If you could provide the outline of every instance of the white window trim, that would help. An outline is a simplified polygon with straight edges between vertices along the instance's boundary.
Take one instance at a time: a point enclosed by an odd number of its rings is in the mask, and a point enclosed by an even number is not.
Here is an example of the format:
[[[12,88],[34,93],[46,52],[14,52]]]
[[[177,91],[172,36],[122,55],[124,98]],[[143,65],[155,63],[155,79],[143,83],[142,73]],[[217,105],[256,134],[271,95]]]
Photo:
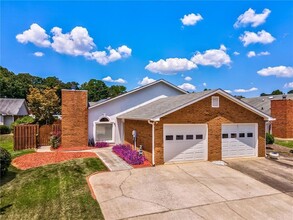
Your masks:
[[[97,142],[96,135],[96,125],[99,124],[112,124],[112,138],[111,140],[107,140],[104,142],[111,143],[115,143],[115,121],[114,123],[108,115],[107,117],[105,114],[101,116],[100,115],[99,119],[93,122],[93,135],[95,144]],[[110,121],[108,122],[103,122],[99,121],[103,118],[106,118]]]
[[[212,104],[212,108],[219,108],[220,104],[220,101],[219,96],[212,96],[211,103],[212,101],[211,106]],[[218,99],[217,100],[218,105],[214,105],[215,103],[214,104],[214,99]]]

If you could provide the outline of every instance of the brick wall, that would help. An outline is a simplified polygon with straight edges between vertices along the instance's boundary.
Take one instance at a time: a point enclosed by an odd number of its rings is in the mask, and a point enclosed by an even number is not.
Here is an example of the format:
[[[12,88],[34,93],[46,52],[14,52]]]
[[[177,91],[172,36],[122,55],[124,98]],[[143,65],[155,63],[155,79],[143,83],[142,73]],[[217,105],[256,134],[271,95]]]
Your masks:
[[[212,161],[215,160],[221,160],[221,133],[222,135],[221,126],[225,123],[258,123],[258,156],[261,157],[265,156],[265,122],[263,118],[242,107],[226,98],[218,94],[220,98],[220,108],[211,108],[211,97],[209,97],[161,118],[159,122],[155,126],[155,164],[164,164],[163,131],[163,124],[190,124],[188,123],[197,124],[208,124],[208,160]],[[151,161],[151,126],[145,121],[141,121],[125,120],[125,140],[132,143],[132,138],[131,133],[134,128],[138,131],[139,136],[138,144],[142,144],[147,147],[146,152],[148,156],[147,158]]]
[[[87,91],[75,90],[62,90],[62,144],[61,142],[62,147],[67,147],[88,146],[88,110]]]
[[[276,118],[276,121],[273,121],[272,126],[272,130],[273,134],[275,137],[284,138],[293,138],[293,100],[271,100],[271,113],[272,117]]]
[[[129,120],[125,120],[125,124],[124,129],[125,135],[124,140],[125,138],[125,143],[128,144],[133,145],[133,141],[132,132],[135,129],[137,132],[137,147],[139,147],[139,145],[143,145],[143,148],[144,154],[147,159],[147,160],[152,161],[152,126],[146,121]]]

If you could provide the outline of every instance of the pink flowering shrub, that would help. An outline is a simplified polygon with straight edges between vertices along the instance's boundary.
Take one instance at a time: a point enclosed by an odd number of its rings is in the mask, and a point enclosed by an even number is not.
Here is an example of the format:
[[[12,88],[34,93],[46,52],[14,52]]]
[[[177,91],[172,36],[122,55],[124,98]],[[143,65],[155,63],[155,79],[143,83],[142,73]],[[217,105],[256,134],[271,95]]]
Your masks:
[[[119,145],[115,145],[112,150],[113,150],[114,154],[115,153],[129,164],[134,165],[144,164],[145,158],[143,155],[138,155],[140,154],[136,151],[131,149],[131,146],[127,145],[123,145],[121,144]]]
[[[101,141],[102,142],[97,142],[95,143],[95,147],[100,148],[109,147],[109,144],[107,142]]]

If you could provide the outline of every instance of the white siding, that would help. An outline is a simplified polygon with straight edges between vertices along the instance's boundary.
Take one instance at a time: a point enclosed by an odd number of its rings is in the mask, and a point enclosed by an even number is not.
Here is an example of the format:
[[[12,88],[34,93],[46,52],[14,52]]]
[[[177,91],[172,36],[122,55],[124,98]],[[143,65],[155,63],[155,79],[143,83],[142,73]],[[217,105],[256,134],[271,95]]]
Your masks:
[[[14,122],[14,117],[9,115],[5,116],[4,117],[4,125],[9,126]]]
[[[26,107],[25,108],[25,104],[23,104],[20,108],[18,114],[17,115],[23,116],[28,115],[28,111]]]
[[[94,125],[96,120],[97,122],[99,118],[104,115],[109,116],[112,122],[114,122],[115,132],[115,143],[121,143],[122,139],[123,133],[122,121],[117,121],[117,116],[123,112],[127,111],[145,103],[158,98],[159,97],[173,96],[183,94],[178,90],[172,88],[164,83],[160,83],[147,87],[143,89],[122,97],[96,107],[89,109],[88,125],[89,131],[89,138],[94,138]]]

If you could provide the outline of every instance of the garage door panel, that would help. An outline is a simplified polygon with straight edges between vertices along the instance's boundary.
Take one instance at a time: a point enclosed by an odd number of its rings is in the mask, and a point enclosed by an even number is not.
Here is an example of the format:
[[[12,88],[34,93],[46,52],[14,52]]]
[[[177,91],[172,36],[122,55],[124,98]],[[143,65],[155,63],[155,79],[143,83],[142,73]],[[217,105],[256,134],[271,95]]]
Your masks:
[[[180,125],[164,125],[164,152],[165,162],[182,161],[202,160],[206,159],[207,145],[207,125],[182,124]],[[176,140],[176,135],[183,135],[183,140]],[[173,140],[166,140],[166,136],[171,135],[173,136]]]
[[[222,157],[224,158],[235,157],[240,157],[255,156],[256,154],[256,148],[257,140],[256,142],[257,132],[257,125],[255,124],[237,124],[233,125],[222,125]]]

